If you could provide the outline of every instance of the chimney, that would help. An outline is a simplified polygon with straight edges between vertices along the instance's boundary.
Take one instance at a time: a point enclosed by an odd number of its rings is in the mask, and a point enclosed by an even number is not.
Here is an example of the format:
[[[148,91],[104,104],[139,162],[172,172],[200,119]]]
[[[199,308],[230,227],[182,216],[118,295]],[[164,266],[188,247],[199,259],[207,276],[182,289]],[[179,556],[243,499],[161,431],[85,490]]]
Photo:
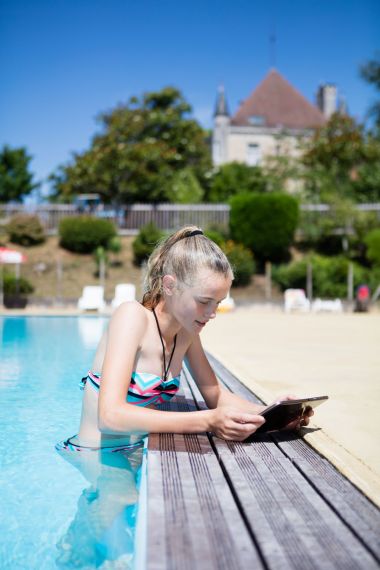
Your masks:
[[[329,119],[333,113],[337,112],[337,88],[335,84],[329,83],[325,83],[327,84],[320,85],[317,92],[317,105],[318,107],[326,118]]]

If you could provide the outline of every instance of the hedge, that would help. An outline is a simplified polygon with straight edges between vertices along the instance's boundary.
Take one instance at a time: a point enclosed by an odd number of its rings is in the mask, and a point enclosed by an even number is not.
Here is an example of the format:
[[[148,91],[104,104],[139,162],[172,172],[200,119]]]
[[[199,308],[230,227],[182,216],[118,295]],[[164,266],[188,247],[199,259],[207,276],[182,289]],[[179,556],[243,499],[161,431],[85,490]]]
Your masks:
[[[60,245],[67,250],[78,253],[92,253],[97,247],[101,246],[107,248],[109,242],[116,234],[116,229],[113,223],[108,220],[99,219],[91,216],[77,216],[73,217],[68,217],[61,220],[59,227]]]
[[[279,284],[283,291],[288,288],[299,288],[306,289],[306,284],[307,264],[311,263],[312,267],[313,287],[313,296],[325,298],[347,298],[347,281],[349,260],[343,256],[329,257],[317,255],[310,255],[299,261],[295,261],[286,265],[281,265],[273,268],[272,277],[275,282]],[[370,277],[369,272],[363,267],[355,263],[354,266],[354,287],[369,281]]]
[[[282,261],[287,255],[289,246],[292,244],[299,217],[299,209],[298,202],[294,197],[281,193],[270,193],[268,194],[243,194],[233,197],[230,201],[231,208],[230,219],[230,226],[231,236],[233,240],[240,243],[249,248],[260,261],[269,260],[275,262]]]
[[[232,285],[234,287],[249,285],[253,274],[255,270],[255,265],[252,252],[241,244],[235,244],[232,240],[228,240],[222,247],[232,267],[234,274],[234,279]]]
[[[46,238],[44,229],[38,216],[25,214],[18,214],[13,216],[7,225],[6,230],[12,243],[18,244],[24,246],[33,246],[44,242]]]
[[[144,261],[146,261],[159,241],[163,238],[164,234],[155,224],[151,222],[140,228],[138,235],[132,243],[132,245],[134,256],[134,265],[141,266]]]

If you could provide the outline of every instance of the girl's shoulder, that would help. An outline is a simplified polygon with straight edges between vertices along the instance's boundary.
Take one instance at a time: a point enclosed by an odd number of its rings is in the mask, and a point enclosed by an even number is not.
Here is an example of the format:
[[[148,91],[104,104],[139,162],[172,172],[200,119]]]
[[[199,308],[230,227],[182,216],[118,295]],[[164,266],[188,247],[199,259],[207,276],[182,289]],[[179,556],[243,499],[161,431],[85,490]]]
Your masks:
[[[128,326],[128,328],[132,325],[134,325],[140,329],[144,329],[148,326],[149,320],[148,310],[144,307],[139,302],[134,300],[135,301],[127,301],[122,303],[114,312],[111,319],[111,325],[122,326]]]

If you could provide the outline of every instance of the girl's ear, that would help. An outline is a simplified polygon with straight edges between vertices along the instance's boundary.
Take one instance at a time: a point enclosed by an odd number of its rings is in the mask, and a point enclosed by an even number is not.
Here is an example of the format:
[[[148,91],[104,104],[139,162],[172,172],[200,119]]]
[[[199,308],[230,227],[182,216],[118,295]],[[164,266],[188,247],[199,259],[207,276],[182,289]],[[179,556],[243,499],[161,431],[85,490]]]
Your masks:
[[[168,296],[172,296],[176,286],[176,277],[172,275],[165,275],[162,279],[163,292]]]

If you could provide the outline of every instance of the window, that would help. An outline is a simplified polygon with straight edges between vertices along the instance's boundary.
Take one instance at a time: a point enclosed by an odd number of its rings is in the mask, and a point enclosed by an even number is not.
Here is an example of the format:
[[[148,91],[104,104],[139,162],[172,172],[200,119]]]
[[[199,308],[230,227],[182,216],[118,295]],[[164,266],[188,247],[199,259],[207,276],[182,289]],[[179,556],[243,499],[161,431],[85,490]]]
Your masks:
[[[265,117],[260,115],[253,115],[248,118],[248,122],[252,125],[257,126],[263,126],[265,123]]]
[[[252,143],[247,145],[247,164],[250,166],[254,166],[259,164],[261,160],[261,150],[259,145],[254,143]]]

